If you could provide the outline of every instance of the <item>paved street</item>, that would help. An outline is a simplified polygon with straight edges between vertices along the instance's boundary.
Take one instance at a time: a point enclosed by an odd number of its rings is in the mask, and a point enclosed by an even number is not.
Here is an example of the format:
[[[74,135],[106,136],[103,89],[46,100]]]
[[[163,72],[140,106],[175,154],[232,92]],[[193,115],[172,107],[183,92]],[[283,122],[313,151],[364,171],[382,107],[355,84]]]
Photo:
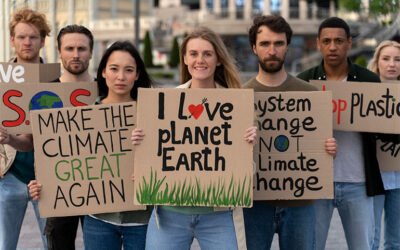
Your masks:
[[[31,204],[29,204],[27,215],[26,215],[23,226],[18,247],[19,250],[31,250],[40,249],[41,245],[41,241],[39,236],[39,232]],[[327,250],[343,250],[347,249],[342,227],[340,223],[339,217],[335,210],[327,242]],[[76,244],[78,249],[83,249],[82,238],[82,234],[83,233],[79,232],[79,236]],[[277,237],[275,237],[272,249],[275,250],[279,250],[278,246]],[[200,249],[197,244],[193,245],[192,250],[196,250]]]

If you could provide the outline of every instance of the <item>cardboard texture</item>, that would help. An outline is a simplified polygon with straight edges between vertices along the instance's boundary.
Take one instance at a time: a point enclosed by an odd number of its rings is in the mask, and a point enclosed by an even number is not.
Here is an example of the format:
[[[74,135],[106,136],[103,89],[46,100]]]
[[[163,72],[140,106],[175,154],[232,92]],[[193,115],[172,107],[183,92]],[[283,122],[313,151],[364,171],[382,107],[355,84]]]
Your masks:
[[[2,97],[2,102],[0,103],[1,125],[7,128],[8,132],[14,134],[27,133],[31,133],[31,128],[29,118],[29,110],[66,107],[77,106],[85,106],[94,103],[98,95],[97,84],[93,82],[87,83],[80,82],[78,83],[26,83],[22,84],[12,83],[1,85]]]
[[[48,82],[52,81],[56,79],[60,76],[60,64],[27,64],[9,63],[3,62],[5,63],[0,63],[0,83],[14,83],[37,82]],[[10,167],[15,157],[16,151],[11,147],[7,145],[0,145],[0,177],[4,176]],[[18,112],[18,106],[13,105],[11,102],[7,102],[12,109],[17,109]],[[3,100],[7,100],[4,95],[5,95],[3,91]],[[1,112],[3,118],[4,116],[4,109]],[[8,132],[12,133],[12,129]],[[4,88],[2,86],[2,91]]]
[[[335,130],[349,131],[368,132],[389,133],[400,134],[400,85],[392,83],[364,83],[352,82],[330,81],[311,81],[311,84],[322,90],[331,90],[333,94],[333,126]]]
[[[383,171],[400,171],[400,154],[399,156],[400,148],[400,144],[398,144],[391,142],[384,142],[380,140],[377,140],[377,157],[380,169]]]
[[[53,81],[58,78],[59,78],[60,74],[60,64],[58,63],[43,64],[29,63],[7,63],[3,62],[5,63],[0,63],[0,83],[23,83],[27,82],[34,83],[45,82],[49,82]]]
[[[252,154],[253,146],[244,140],[245,130],[254,124],[253,90],[224,89],[139,89],[138,100],[138,128],[144,129],[145,137],[141,145],[136,147],[135,166],[135,204],[166,204],[176,206],[211,206],[215,207],[238,206],[248,207],[252,205],[252,186],[253,164]]]
[[[312,199],[328,199],[333,198],[333,158],[326,153],[324,146],[326,139],[332,137],[332,121],[331,104],[332,96],[330,92],[314,91],[316,92],[255,92],[255,107],[259,132],[256,146],[254,150],[254,159],[256,163],[256,172],[254,178],[254,200],[289,200]]]
[[[132,178],[133,172],[133,162],[134,154],[130,138],[131,133],[136,124],[136,102],[122,104],[104,105],[95,105],[84,107],[34,111],[31,112],[35,152],[35,172],[37,180],[43,185],[39,202],[39,209],[41,216],[47,217],[93,214],[100,213],[143,209],[143,206],[133,206],[133,199],[134,191]]]

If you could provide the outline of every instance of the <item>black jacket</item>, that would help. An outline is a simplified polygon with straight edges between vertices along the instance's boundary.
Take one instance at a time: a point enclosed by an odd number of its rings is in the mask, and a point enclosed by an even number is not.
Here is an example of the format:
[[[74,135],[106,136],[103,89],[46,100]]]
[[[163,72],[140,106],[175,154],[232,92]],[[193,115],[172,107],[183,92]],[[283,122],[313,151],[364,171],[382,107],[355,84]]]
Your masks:
[[[362,132],[363,153],[364,159],[364,165],[366,180],[367,195],[372,196],[382,194],[384,193],[384,188],[376,155],[376,138],[377,134],[372,133],[368,133]],[[347,81],[364,82],[380,82],[379,76],[365,68],[354,64],[348,59],[349,71]],[[313,80],[326,80],[326,75],[323,66],[323,61],[317,66],[309,69],[299,74],[297,77],[306,81]]]

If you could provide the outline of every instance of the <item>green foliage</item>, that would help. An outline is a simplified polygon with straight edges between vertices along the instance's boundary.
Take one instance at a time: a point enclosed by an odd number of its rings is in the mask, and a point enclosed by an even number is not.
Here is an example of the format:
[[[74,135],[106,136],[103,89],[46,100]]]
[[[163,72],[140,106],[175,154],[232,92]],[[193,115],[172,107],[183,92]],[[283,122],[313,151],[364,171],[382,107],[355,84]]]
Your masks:
[[[382,15],[386,15],[392,13],[396,13],[399,9],[399,2],[400,0],[369,0],[369,11],[371,15],[376,15],[374,16]],[[363,7],[362,0],[339,0],[339,7],[344,9],[350,11],[358,12],[362,10]]]
[[[246,180],[250,179],[246,177],[238,182],[234,181],[232,176],[228,187],[226,187],[223,180],[219,179],[217,183],[213,183],[208,186],[202,186],[200,183],[198,177],[193,184],[192,181],[187,182],[185,178],[183,183],[175,183],[170,187],[165,181],[166,176],[160,180],[157,177],[157,173],[151,170],[150,178],[148,181],[143,177],[142,182],[139,184],[139,188],[136,192],[137,200],[142,204],[161,204],[181,206],[234,206],[244,206],[249,207],[251,204],[251,195],[252,189],[251,182]],[[161,187],[164,187],[163,191]]]
[[[367,67],[367,60],[366,56],[362,55],[358,56],[355,60],[354,63],[359,65],[363,67]]]
[[[172,68],[176,68],[179,64],[179,46],[177,37],[174,37],[172,45],[172,48],[170,54],[169,62],[169,66]]]
[[[399,11],[399,0],[370,0],[370,13],[373,15],[386,15],[391,13],[395,13]]]
[[[359,12],[361,9],[362,4],[361,0],[339,0],[339,7],[349,11]]]
[[[144,39],[144,43],[143,60],[146,68],[147,67],[153,67],[153,63],[152,48],[152,42],[151,40],[149,31],[146,31],[145,37]]]

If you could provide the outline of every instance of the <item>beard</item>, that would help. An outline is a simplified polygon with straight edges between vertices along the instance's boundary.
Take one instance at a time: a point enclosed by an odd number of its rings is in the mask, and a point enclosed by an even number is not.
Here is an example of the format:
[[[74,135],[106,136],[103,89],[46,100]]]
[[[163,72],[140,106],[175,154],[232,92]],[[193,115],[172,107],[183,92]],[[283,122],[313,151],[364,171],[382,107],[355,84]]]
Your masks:
[[[22,59],[26,61],[33,61],[39,58],[39,52],[34,52],[36,53],[18,53],[17,56]]]
[[[72,61],[69,63],[63,63],[65,70],[69,72],[74,75],[79,75],[83,73],[88,69],[89,63],[87,62],[79,61],[79,62],[79,64],[72,64],[78,62],[78,61]]]
[[[258,58],[259,62],[259,64],[264,72],[270,73],[274,73],[279,72],[282,68],[284,63],[285,57],[282,59],[279,58],[275,56],[268,57],[270,58],[264,59]],[[277,63],[272,65],[268,65],[269,62],[277,62]]]

